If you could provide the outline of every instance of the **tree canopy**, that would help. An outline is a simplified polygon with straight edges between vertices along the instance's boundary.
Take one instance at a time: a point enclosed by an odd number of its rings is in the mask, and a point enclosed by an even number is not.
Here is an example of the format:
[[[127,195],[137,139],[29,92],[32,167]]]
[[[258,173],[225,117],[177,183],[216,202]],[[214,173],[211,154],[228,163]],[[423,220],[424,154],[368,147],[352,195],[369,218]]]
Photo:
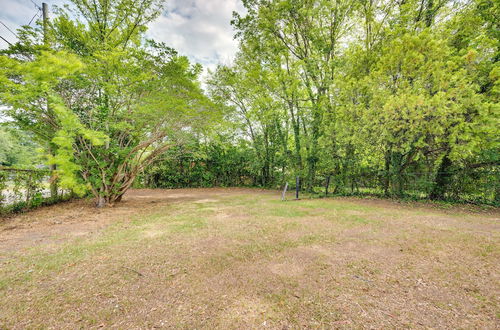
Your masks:
[[[233,23],[241,46],[233,66],[219,66],[209,83],[210,91],[235,112],[241,123],[241,134],[253,142],[259,176],[264,185],[282,181],[287,176],[299,176],[309,190],[324,183],[326,177],[332,177],[336,191],[360,191],[361,186],[400,196],[409,190],[414,190],[436,199],[467,191],[465,181],[495,182],[489,188],[488,198],[499,198],[499,139],[498,72],[499,68],[498,3],[483,0],[460,2],[445,1],[337,0],[331,1],[309,0],[245,0],[247,14],[243,16],[236,14]],[[482,193],[477,185],[468,191]]]
[[[145,0],[139,2],[126,0],[115,2],[74,0],[71,9],[61,8],[46,30],[42,43],[37,43],[29,29],[22,35],[27,36],[0,57],[0,98],[9,108],[5,111],[20,127],[34,133],[47,149],[49,163],[57,165],[57,173],[61,185],[81,194],[90,190],[96,198],[99,206],[119,201],[139,172],[165,151],[188,140],[195,132],[203,130],[216,116],[216,112],[204,95],[197,80],[201,69],[199,65],[191,65],[186,57],[180,55],[173,49],[144,37],[145,25],[158,16],[161,9],[160,2]]]
[[[3,112],[19,127],[29,132],[46,151],[47,162],[55,166],[59,184],[82,194],[91,191],[100,206],[117,202],[139,175],[141,184],[157,187],[236,185],[277,187],[298,177],[302,188],[312,192],[329,182],[334,193],[376,193],[394,196],[412,196],[439,199],[456,197],[500,202],[500,139],[499,122],[500,66],[499,3],[491,0],[244,0],[245,14],[234,13],[233,24],[239,48],[232,65],[221,65],[209,74],[204,91],[199,81],[202,68],[166,45],[145,37],[146,26],[162,12],[162,2],[158,0],[72,1],[70,6],[58,9],[50,22],[37,28],[24,27],[19,33],[21,40],[0,55],[0,101],[9,107]]]

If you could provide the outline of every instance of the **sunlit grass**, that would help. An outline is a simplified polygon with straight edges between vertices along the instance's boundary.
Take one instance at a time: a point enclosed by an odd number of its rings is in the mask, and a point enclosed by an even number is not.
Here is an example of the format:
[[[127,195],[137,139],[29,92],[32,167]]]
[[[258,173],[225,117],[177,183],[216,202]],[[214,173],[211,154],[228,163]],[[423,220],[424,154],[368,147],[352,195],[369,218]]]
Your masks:
[[[261,322],[285,322],[298,328],[307,320],[321,327],[346,319],[332,297],[342,297],[346,292],[356,294],[363,309],[370,310],[370,303],[363,298],[371,287],[378,287],[379,294],[405,289],[412,291],[418,281],[445,291],[440,280],[454,290],[465,282],[469,285],[465,295],[487,310],[495,309],[493,297],[470,284],[473,279],[466,264],[456,263],[449,257],[458,253],[478,262],[485,267],[498,257],[498,240],[493,236],[480,242],[477,234],[455,226],[456,221],[472,226],[472,215],[467,218],[447,214],[436,228],[433,223],[419,220],[440,216],[439,211],[407,208],[402,209],[333,199],[281,201],[278,194],[250,192],[242,194],[228,194],[211,198],[160,205],[138,211],[136,215],[120,219],[97,233],[50,246],[38,246],[19,253],[3,255],[7,260],[0,268],[0,303],[14,301],[2,315],[10,326],[27,310],[34,311],[31,317],[41,320],[58,320],[58,314],[64,313],[66,320],[76,320],[86,327],[115,324],[129,313],[149,313],[152,308],[159,308],[152,297],[166,297],[182,291],[182,303],[192,309],[193,320],[204,315],[203,309],[214,308],[208,312],[216,319],[227,307],[222,303],[243,297],[241,308],[254,301],[256,310],[265,310],[265,315],[254,316]],[[441,310],[450,310],[446,298],[431,300],[430,305]],[[170,307],[174,318],[169,325],[182,325],[182,317],[177,309]],[[229,311],[223,322],[236,322],[243,315]],[[142,300],[153,305],[142,311]],[[30,301],[24,295],[30,291]],[[195,322],[192,327],[203,327]],[[452,216],[455,222],[446,222]]]

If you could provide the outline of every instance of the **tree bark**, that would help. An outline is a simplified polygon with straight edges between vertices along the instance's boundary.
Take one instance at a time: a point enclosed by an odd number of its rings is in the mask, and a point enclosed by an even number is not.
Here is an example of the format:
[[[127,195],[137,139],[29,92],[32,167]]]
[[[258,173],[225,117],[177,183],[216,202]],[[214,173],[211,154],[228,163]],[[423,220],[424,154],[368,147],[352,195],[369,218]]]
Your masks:
[[[429,196],[430,199],[435,200],[440,200],[444,199],[449,185],[451,181],[452,174],[451,173],[452,161],[448,158],[448,151],[443,158],[437,173],[434,183],[433,188]]]
[[[97,196],[96,199],[96,207],[98,208],[102,208],[108,205],[108,202],[104,196]]]
[[[384,195],[387,196],[388,196],[389,192],[390,180],[390,161],[391,157],[390,155],[390,151],[386,151],[385,158],[384,178],[383,185]]]

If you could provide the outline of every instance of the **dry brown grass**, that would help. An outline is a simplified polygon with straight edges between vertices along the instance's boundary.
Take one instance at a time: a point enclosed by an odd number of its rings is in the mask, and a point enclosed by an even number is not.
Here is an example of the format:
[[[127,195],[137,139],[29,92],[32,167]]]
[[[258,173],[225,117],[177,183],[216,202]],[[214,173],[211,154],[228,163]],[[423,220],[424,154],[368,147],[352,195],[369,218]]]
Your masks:
[[[423,205],[405,205],[382,200],[330,199],[281,202],[277,192],[246,189],[187,189],[183,190],[137,190],[130,193],[122,205],[96,212],[87,201],[78,201],[41,209],[6,220],[0,224],[0,328],[218,328],[441,328],[500,328],[499,293],[500,230],[498,212],[472,213],[456,209],[441,210]]]

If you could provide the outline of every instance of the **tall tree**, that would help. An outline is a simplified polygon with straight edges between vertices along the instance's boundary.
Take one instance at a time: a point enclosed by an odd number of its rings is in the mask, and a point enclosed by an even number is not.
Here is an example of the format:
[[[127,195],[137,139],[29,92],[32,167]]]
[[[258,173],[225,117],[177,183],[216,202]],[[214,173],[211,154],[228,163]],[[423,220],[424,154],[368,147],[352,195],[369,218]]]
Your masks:
[[[212,109],[196,80],[201,69],[198,65],[192,66],[185,57],[180,56],[172,49],[156,42],[144,42],[145,25],[158,16],[161,8],[159,1],[145,0],[139,2],[124,0],[116,2],[74,0],[72,13],[62,8],[50,26],[51,49],[34,48],[33,54],[26,58],[13,55],[1,57],[2,69],[0,76],[3,86],[1,93],[2,102],[12,107],[6,113],[27,128],[33,130],[56,146],[55,156],[50,158],[50,162],[57,164],[62,186],[71,188],[80,193],[90,190],[96,198],[96,204],[100,207],[119,201],[130,186],[139,172],[167,149],[184,141],[197,129],[202,129],[210,121]]]
[[[307,0],[299,1],[284,0],[279,1],[255,0],[244,2],[248,12],[246,17],[236,17],[235,24],[244,42],[261,41],[277,46],[272,51],[280,53],[276,58],[282,63],[274,68],[281,67],[285,64],[287,68],[286,73],[296,74],[293,80],[299,80],[302,88],[305,92],[305,102],[299,105],[290,103],[290,111],[295,107],[297,117],[294,121],[297,128],[297,123],[302,122],[305,147],[306,147],[307,179],[308,186],[311,190],[315,179],[319,157],[318,142],[322,135],[322,125],[325,112],[332,111],[331,89],[334,85],[334,73],[337,66],[337,58],[340,53],[341,43],[351,25],[351,15],[357,2],[349,0],[321,1],[323,0],[311,1]],[[289,100],[296,103],[302,101],[297,99],[299,93],[292,91],[288,96]]]

